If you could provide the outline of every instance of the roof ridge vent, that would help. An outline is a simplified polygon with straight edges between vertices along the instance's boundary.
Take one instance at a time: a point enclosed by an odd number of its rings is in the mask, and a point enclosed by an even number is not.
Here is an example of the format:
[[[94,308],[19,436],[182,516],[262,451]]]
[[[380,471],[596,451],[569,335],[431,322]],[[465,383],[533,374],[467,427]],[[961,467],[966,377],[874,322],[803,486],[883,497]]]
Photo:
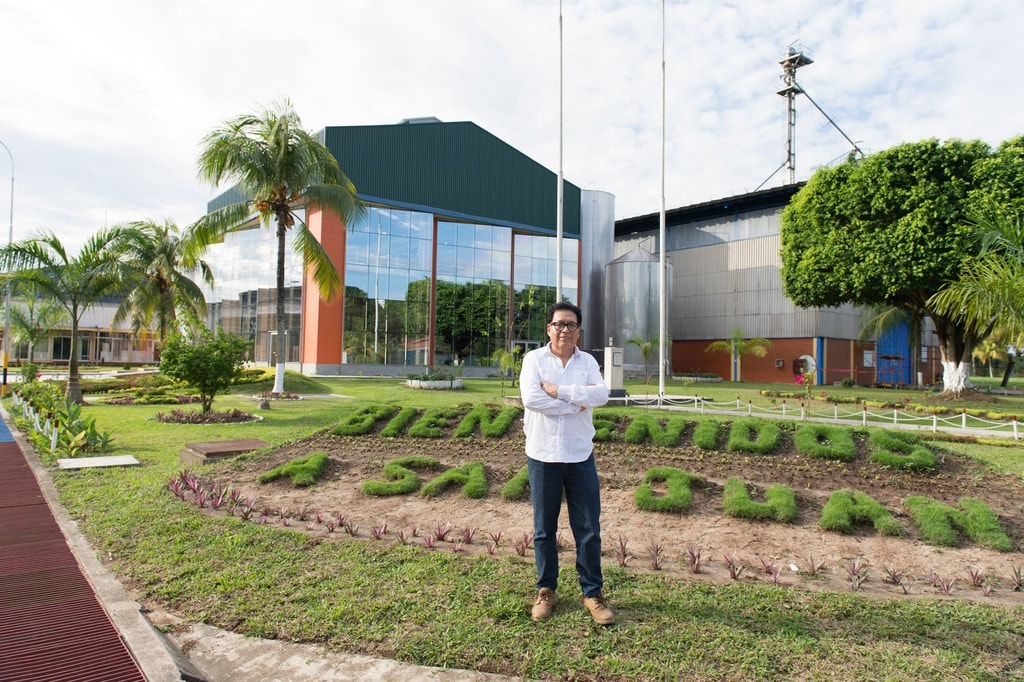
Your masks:
[[[414,124],[437,123],[441,123],[442,121],[436,117],[432,116],[427,116],[423,117],[406,118],[401,120],[398,124]]]

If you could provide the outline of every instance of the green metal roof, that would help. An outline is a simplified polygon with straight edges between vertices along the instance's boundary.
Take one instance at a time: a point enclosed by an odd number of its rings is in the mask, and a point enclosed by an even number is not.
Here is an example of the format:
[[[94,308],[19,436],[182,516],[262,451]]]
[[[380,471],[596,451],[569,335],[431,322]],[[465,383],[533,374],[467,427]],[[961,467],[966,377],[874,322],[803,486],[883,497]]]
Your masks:
[[[444,122],[428,119],[424,122],[410,122],[388,125],[328,127],[323,130],[323,139],[364,200],[428,211],[451,217],[553,233],[556,229],[557,175],[472,122]],[[580,234],[580,188],[564,181],[563,230],[568,237]]]

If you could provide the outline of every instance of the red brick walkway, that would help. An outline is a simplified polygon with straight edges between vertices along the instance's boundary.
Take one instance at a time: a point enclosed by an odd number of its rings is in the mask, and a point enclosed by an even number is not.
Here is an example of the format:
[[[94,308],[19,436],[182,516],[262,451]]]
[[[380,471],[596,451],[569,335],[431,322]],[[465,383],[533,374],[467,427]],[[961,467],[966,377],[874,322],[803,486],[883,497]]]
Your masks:
[[[5,424],[0,419],[0,682],[49,682],[94,680],[108,682],[136,681],[145,682],[145,677],[101,605],[73,555],[24,454]]]

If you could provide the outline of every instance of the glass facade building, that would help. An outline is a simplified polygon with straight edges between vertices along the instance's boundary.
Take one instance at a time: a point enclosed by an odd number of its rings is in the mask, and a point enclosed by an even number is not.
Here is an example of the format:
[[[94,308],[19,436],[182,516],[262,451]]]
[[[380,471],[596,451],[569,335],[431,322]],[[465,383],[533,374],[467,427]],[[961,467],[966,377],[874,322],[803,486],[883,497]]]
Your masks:
[[[286,255],[287,363],[301,363],[299,340],[301,333],[336,336],[342,348],[342,364],[410,366],[491,367],[494,352],[519,345],[529,349],[544,340],[545,309],[556,299],[556,238],[549,236],[523,233],[510,227],[445,220],[425,212],[370,206],[365,216],[349,225],[344,234],[344,263],[335,263],[344,281],[342,329],[302,327],[301,300],[306,295],[301,264],[292,247]],[[264,228],[234,232],[210,250],[207,259],[215,273],[216,287],[208,293],[208,324],[245,337],[252,343],[251,358],[259,364],[275,364],[276,306],[276,242],[272,230]],[[580,239],[563,237],[563,299],[578,303]]]
[[[352,182],[368,210],[349,224],[313,206],[302,217],[341,275],[342,295],[323,301],[291,246],[286,259],[286,363],[305,374],[408,374],[421,368],[460,367],[470,375],[493,371],[495,351],[534,347],[545,341],[545,313],[560,288],[562,298],[584,307],[581,272],[587,271],[581,233],[582,192],[563,180],[561,260],[561,287],[557,287],[557,176],[473,123],[419,119],[392,125],[328,127],[319,135]],[[252,360],[259,364],[276,364],[276,239],[267,227],[231,233],[207,255],[217,283],[208,294],[208,324],[244,336],[252,345]],[[209,203],[212,212],[245,199],[236,190],[229,190]],[[609,212],[606,229],[610,243],[614,223]]]

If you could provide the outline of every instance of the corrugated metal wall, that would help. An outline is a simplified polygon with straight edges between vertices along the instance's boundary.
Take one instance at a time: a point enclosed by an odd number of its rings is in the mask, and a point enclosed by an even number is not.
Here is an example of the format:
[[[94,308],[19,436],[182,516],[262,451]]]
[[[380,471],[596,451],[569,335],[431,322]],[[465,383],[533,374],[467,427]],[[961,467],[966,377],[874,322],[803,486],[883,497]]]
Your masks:
[[[860,328],[860,313],[851,306],[829,309],[801,309],[783,295],[778,263],[780,243],[778,234],[761,238],[729,242],[668,253],[674,274],[673,297],[670,313],[670,329],[673,339],[725,339],[736,328],[742,329],[748,337],[776,338],[813,336],[856,338]]]
[[[472,122],[430,122],[394,125],[329,127],[324,130],[324,141],[362,197],[386,199],[389,204],[422,209],[445,215],[502,225],[556,232],[557,175]],[[563,227],[565,235],[578,236],[580,231],[580,188],[565,181]]]

